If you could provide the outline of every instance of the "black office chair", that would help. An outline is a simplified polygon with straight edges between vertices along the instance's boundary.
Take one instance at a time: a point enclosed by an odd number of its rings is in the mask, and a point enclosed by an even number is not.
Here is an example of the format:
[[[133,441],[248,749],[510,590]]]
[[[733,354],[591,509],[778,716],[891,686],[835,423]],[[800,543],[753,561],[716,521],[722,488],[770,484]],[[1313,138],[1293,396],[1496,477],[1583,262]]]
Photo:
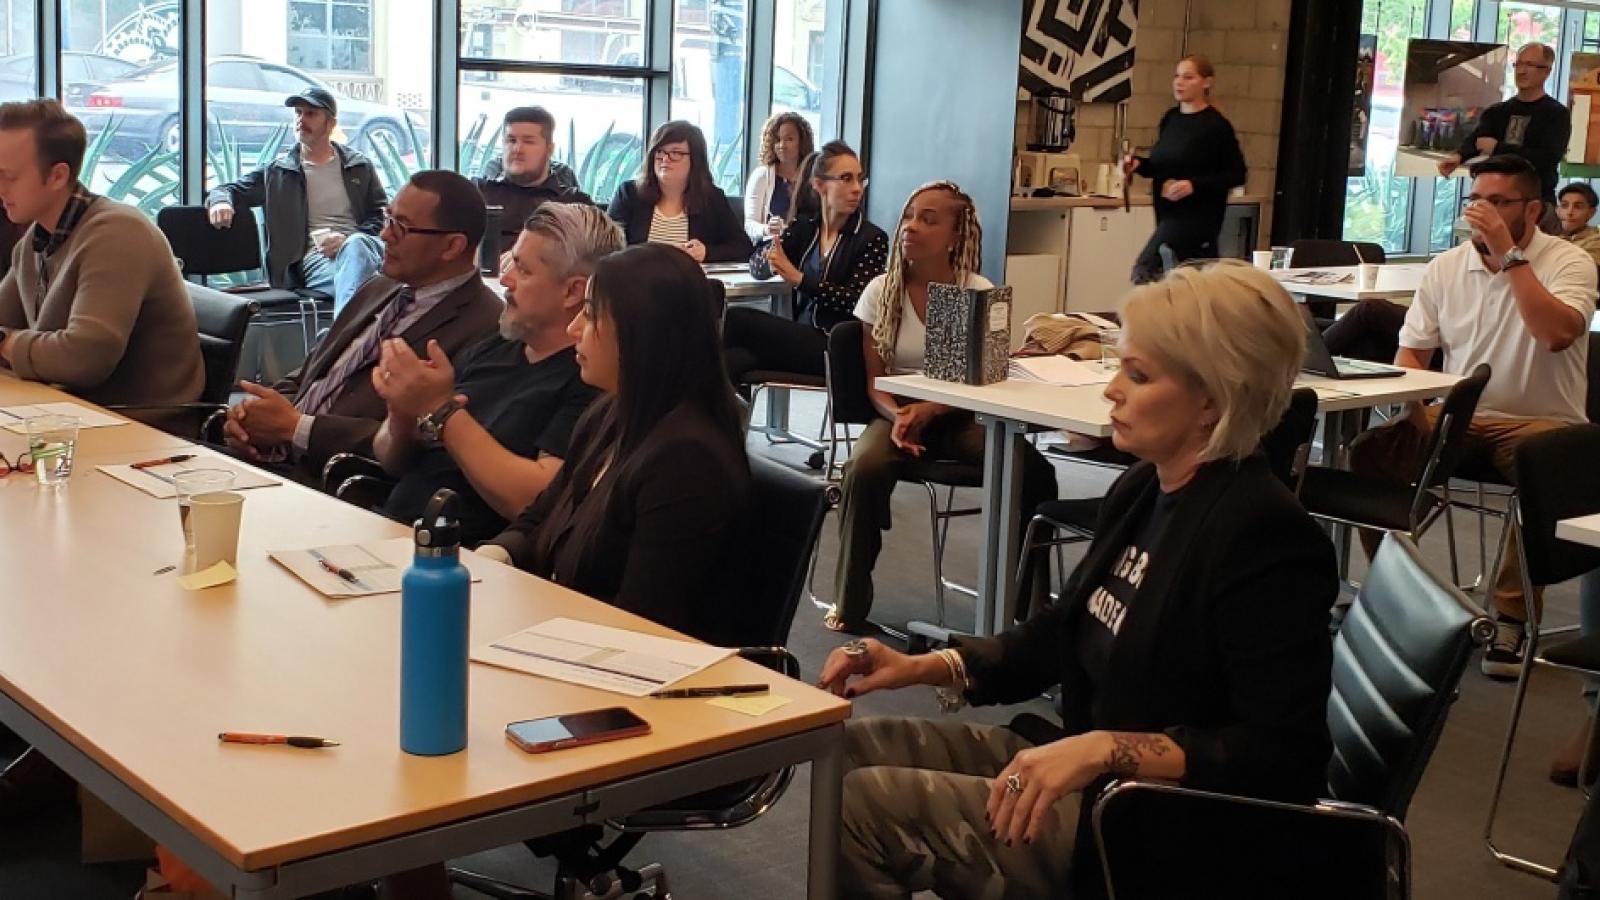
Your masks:
[[[1379,244],[1367,242],[1353,242],[1323,239],[1299,239],[1291,244],[1290,265],[1295,268],[1308,268],[1358,265],[1363,262],[1371,264],[1386,264],[1386,253]],[[1330,298],[1307,295],[1305,302],[1320,328],[1326,328],[1333,321],[1337,300]]]
[[[1473,649],[1491,636],[1494,626],[1458,589],[1429,572],[1412,540],[1396,533],[1385,538],[1344,626],[1334,641],[1332,683],[1327,715],[1333,746],[1326,800],[1306,807],[1135,781],[1114,782],[1094,803],[1092,826],[1109,896],[1116,898],[1196,896],[1255,897],[1407,897],[1410,886],[1409,844],[1402,824],[1410,801],[1436,745]]]
[[[353,453],[338,453],[330,457],[323,467],[321,485],[324,492],[361,508],[376,511],[384,505],[398,480],[387,473],[376,460]]]
[[[762,457],[751,457],[751,524],[737,558],[737,574],[748,602],[730,612],[724,626],[729,645],[746,645],[738,653],[794,679],[800,676],[799,662],[785,647],[805,585],[808,552],[818,538],[827,507],[822,483]],[[649,832],[719,830],[743,826],[764,814],[780,799],[793,779],[794,769],[790,767],[608,821],[606,827],[620,833],[610,844],[601,844],[606,830],[597,825],[526,843],[537,856],[554,856],[558,861],[557,897],[580,897],[583,889],[602,896],[616,883],[631,894],[651,886],[655,897],[671,896],[664,867],[653,863],[635,871],[622,867],[621,862]],[[451,869],[451,880],[498,899],[547,896],[460,869]]]
[[[1065,581],[1066,573],[1059,548],[1091,539],[1098,522],[1103,497],[1055,499],[1040,504],[1024,533],[1017,585],[1019,603],[1025,602],[1024,586],[1040,550],[1054,547],[1058,580]],[[1289,404],[1280,420],[1261,440],[1261,447],[1273,472],[1292,490],[1299,491],[1309,457],[1316,423],[1318,400],[1314,389],[1300,388],[1292,392]],[[1019,604],[1017,618],[1026,619],[1030,611]],[[1046,537],[1039,534],[1042,528],[1051,529]]]
[[[1600,567],[1600,550],[1557,538],[1555,532],[1559,520],[1600,512],[1600,471],[1594,463],[1600,456],[1600,425],[1589,424],[1569,427],[1531,437],[1516,448],[1517,500],[1512,511],[1519,542],[1523,596],[1531,598],[1535,589],[1572,579]],[[1531,616],[1526,647],[1485,829],[1485,842],[1492,856],[1507,866],[1554,879],[1558,869],[1501,850],[1494,842],[1493,828],[1532,668],[1542,664],[1600,675],[1600,635],[1587,635],[1539,654],[1540,634],[1537,605],[1530,603]]]
[[[204,285],[209,276],[253,271],[263,267],[260,238],[253,209],[236,209],[230,228],[216,229],[210,225],[208,212],[204,206],[171,206],[157,212],[157,225],[166,237],[186,278],[195,277]],[[258,323],[262,328],[293,324],[300,328],[304,353],[309,353],[325,320],[332,321],[333,297],[323,292],[306,289],[277,289],[262,282],[231,288],[226,292],[248,295],[260,305],[262,311]]]
[[[1467,430],[1491,373],[1489,365],[1480,363],[1469,376],[1456,384],[1443,401],[1426,453],[1408,484],[1386,478],[1323,466],[1307,467],[1300,492],[1302,504],[1316,518],[1369,531],[1390,531],[1405,534],[1416,541],[1452,504],[1449,482],[1456,474],[1464,458]],[[1459,571],[1453,521],[1446,516],[1452,578],[1459,582]]]
[[[980,508],[957,508],[954,501],[956,488],[982,488],[981,465],[949,461],[908,459],[901,463],[899,478],[902,482],[919,484],[927,491],[933,547],[936,624],[942,629],[946,624],[945,591],[951,590],[970,595],[974,595],[973,589],[946,579],[943,573],[943,560],[948,541],[949,522],[955,518],[981,513]],[[825,368],[835,447],[842,443],[849,451],[855,444],[849,425],[868,425],[882,418],[868,399],[866,367],[862,349],[864,326],[860,321],[850,320],[837,325],[829,332]],[[831,451],[826,462],[829,472],[839,463]],[[939,487],[947,492],[942,505],[939,496]]]
[[[197,401],[183,404],[141,404],[109,406],[114,410],[134,414],[152,414],[172,432],[187,439],[204,438],[209,421],[219,413],[225,413],[236,378],[246,331],[259,310],[259,305],[252,297],[229,294],[188,282],[186,288],[196,316],[204,374],[202,391]]]

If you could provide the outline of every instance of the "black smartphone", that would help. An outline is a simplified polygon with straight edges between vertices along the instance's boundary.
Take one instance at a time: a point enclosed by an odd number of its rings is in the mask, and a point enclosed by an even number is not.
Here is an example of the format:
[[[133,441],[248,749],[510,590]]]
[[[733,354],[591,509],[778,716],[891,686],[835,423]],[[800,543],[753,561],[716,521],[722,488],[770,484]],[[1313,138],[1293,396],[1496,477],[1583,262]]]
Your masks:
[[[630,710],[622,707],[615,707],[509,723],[505,732],[509,740],[526,752],[539,753],[644,735],[650,732],[650,726]]]

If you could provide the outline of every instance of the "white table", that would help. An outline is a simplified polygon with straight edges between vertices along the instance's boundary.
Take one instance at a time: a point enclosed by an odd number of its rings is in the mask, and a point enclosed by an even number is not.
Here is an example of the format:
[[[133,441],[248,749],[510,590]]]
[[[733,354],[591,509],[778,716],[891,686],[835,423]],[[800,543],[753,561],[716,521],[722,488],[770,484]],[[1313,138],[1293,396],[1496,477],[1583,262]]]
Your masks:
[[[1015,571],[1021,539],[1015,510],[1021,501],[1022,456],[1027,432],[1041,428],[1067,430],[1098,437],[1110,436],[1109,403],[1103,396],[1105,385],[1061,387],[1012,379],[985,387],[937,381],[918,374],[878,378],[875,386],[898,396],[940,403],[974,412],[986,431],[983,470],[982,528],[974,631],[985,637],[1008,629],[1016,613]],[[1438,397],[1447,393],[1460,377],[1415,369],[1395,378],[1340,380],[1304,374],[1296,384],[1319,392],[1319,412],[1324,415],[1325,449],[1336,446],[1335,436],[1345,433],[1347,416],[1357,416],[1369,408]],[[1327,459],[1332,464],[1343,463],[1336,452]]]
[[[1600,513],[1591,515],[1562,520],[1557,523],[1555,534],[1558,538],[1593,547],[1600,547]]]
[[[1338,266],[1282,269],[1271,272],[1289,293],[1302,297],[1330,298],[1351,303],[1369,299],[1408,300],[1416,293],[1426,267],[1427,263],[1398,263],[1379,266],[1376,287],[1362,290],[1358,285],[1359,274],[1357,266]],[[1348,280],[1332,284],[1313,284],[1284,280],[1295,275],[1310,272],[1329,272],[1348,276]]]

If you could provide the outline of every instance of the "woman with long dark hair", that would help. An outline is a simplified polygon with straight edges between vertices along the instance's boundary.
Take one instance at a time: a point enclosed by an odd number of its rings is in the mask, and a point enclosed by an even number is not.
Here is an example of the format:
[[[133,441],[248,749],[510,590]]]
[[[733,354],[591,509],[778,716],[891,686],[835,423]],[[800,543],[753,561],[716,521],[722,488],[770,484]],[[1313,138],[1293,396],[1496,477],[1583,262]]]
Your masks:
[[[800,172],[804,160],[814,152],[814,137],[810,123],[796,112],[775,113],[764,125],[758,167],[752,171],[747,182],[745,196],[745,229],[751,240],[760,242],[778,236],[794,215],[795,207],[794,201],[802,183]]]
[[[710,291],[705,276],[685,254],[645,244],[608,257],[598,263],[583,310],[571,324],[582,380],[606,393],[579,421],[572,440],[573,451],[553,481],[508,529],[479,550],[498,557],[497,546],[517,566],[677,630],[714,643],[726,639],[721,595],[737,586],[727,575],[742,529],[750,478],[737,405],[721,369]]]
[[[714,185],[705,137],[699,128],[685,121],[669,121],[657,128],[648,144],[643,169],[637,179],[620,184],[608,208],[608,214],[623,227],[628,244],[661,243],[677,247],[698,263],[739,261],[748,257],[753,250],[741,219],[721,190]]]
[[[857,154],[843,141],[831,141],[802,163],[793,218],[778,239],[751,256],[751,273],[758,278],[780,277],[794,289],[793,321],[752,309],[731,308],[724,318],[724,346],[730,378],[739,385],[746,371],[762,369],[823,376],[828,329],[849,317],[867,284],[885,270],[889,243],[883,230],[865,219],[863,202],[867,179]]]

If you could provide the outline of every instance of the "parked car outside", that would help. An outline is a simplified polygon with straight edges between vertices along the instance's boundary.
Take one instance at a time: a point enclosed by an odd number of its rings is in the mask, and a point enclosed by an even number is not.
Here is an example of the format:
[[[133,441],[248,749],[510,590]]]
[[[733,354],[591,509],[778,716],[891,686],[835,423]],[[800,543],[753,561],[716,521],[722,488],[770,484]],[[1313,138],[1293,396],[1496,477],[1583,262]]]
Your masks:
[[[60,61],[62,82],[65,86],[64,93],[68,103],[108,82],[124,77],[139,68],[140,64],[105,55],[81,51],[62,51]],[[0,102],[13,102],[37,98],[37,69],[35,57],[31,54],[0,57]]]

